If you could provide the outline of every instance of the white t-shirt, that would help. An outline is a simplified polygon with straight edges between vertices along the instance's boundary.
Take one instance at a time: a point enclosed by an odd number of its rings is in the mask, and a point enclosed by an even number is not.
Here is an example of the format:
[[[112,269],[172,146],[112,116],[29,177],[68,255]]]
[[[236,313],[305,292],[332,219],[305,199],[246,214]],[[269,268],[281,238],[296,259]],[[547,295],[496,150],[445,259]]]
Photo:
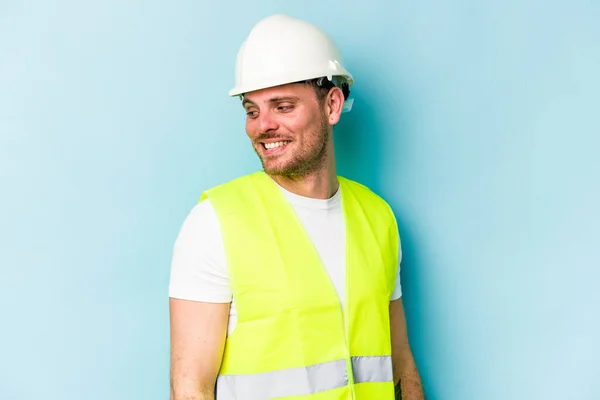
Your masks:
[[[185,220],[174,245],[170,277],[169,296],[173,298],[212,303],[231,303],[228,330],[228,334],[232,333],[237,321],[236,310],[232,295],[226,262],[226,257],[217,215],[208,198],[194,207]],[[326,200],[303,197],[290,192],[278,185],[294,209],[314,244],[342,302],[345,297],[345,226],[341,200],[341,191],[337,191],[335,195]],[[399,267],[395,288],[390,300],[401,298],[400,269]],[[402,256],[401,246],[399,246],[399,262]]]

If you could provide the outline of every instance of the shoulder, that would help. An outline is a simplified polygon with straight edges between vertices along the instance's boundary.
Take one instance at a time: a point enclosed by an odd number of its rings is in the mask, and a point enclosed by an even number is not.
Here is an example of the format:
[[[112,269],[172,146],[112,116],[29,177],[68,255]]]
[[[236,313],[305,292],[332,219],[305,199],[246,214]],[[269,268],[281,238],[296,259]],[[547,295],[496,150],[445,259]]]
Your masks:
[[[189,213],[188,218],[200,222],[209,222],[216,219],[216,214],[213,206],[209,198],[201,201],[194,206]]]
[[[206,302],[230,302],[231,298],[225,251],[223,247],[220,228],[215,211],[210,201],[206,199],[193,207],[187,215],[176,239],[172,254],[169,287],[169,296],[173,298]]]
[[[379,221],[386,225],[394,232],[398,232],[398,226],[395,214],[389,203],[381,196],[365,185],[347,178],[341,177],[337,177],[348,191],[352,192],[353,197],[360,203],[361,212],[368,216],[368,218]]]
[[[198,238],[211,239],[219,232],[219,222],[214,208],[209,199],[205,199],[197,204],[190,210],[181,227],[176,245],[183,243],[181,242],[194,244],[199,242]]]
[[[240,204],[249,203],[247,198],[249,194],[255,192],[256,182],[261,178],[260,171],[234,178],[203,191],[200,197],[200,202],[210,199],[215,210],[219,215],[224,209],[231,211],[232,209],[239,208]]]
[[[339,176],[338,178],[346,187],[352,191],[354,195],[359,197],[361,201],[367,201],[373,205],[378,206],[384,209],[393,214],[391,207],[387,201],[381,196],[365,185],[356,181],[343,177]]]

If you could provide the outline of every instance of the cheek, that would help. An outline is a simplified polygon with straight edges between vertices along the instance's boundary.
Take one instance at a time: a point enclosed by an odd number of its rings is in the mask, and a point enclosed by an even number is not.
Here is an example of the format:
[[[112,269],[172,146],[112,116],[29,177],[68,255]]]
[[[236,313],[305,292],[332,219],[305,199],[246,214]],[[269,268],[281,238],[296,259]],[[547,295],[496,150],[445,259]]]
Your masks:
[[[318,121],[307,121],[306,120],[298,124],[295,129],[299,134],[303,141],[310,142],[315,141],[318,136],[318,132],[320,131],[320,126]]]
[[[302,140],[306,139],[307,134],[311,129],[310,121],[302,117],[297,116],[281,122],[280,129],[284,132],[288,132],[298,140],[302,141]]]
[[[245,130],[247,135],[250,139],[254,140],[256,136],[255,121],[251,120],[252,119],[247,119],[245,125]]]

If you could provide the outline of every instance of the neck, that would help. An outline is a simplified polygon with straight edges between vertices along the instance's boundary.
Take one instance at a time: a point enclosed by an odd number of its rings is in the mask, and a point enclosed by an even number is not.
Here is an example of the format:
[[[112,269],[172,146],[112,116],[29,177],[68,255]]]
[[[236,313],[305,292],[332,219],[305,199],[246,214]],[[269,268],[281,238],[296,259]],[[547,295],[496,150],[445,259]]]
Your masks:
[[[278,184],[288,191],[301,196],[319,199],[326,199],[330,198],[337,192],[339,185],[337,178],[335,158],[332,140],[329,140],[328,147],[327,156],[323,166],[317,170],[305,176],[299,177],[276,175],[270,177]]]

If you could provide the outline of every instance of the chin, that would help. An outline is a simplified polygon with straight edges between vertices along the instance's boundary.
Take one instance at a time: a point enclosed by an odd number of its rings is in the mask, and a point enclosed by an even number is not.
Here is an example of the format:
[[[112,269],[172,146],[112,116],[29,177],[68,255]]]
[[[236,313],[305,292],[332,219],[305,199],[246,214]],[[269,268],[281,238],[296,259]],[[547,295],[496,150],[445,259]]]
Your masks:
[[[263,164],[263,168],[266,173],[270,175],[285,175],[285,168],[281,168],[280,166],[266,165]]]
[[[290,171],[290,170],[289,166],[280,164],[270,163],[263,163],[263,168],[266,173],[272,175],[288,175],[288,171]]]
[[[290,163],[285,160],[279,159],[282,157],[261,157],[261,161],[264,169],[268,172],[271,173],[271,172],[276,173],[279,171],[284,171],[290,169]]]

